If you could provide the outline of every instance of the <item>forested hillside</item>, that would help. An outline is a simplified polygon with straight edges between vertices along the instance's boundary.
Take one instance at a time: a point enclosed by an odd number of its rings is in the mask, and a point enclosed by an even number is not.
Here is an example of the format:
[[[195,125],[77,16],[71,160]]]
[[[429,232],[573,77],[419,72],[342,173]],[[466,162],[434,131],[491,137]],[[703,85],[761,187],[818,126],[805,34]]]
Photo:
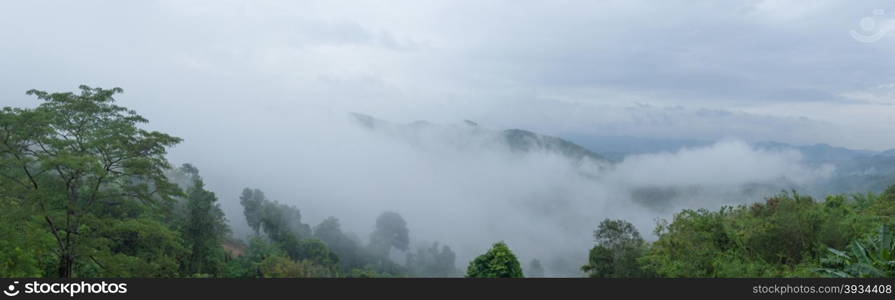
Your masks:
[[[169,149],[185,141],[173,135],[150,130],[154,125],[134,111],[116,104],[114,97],[123,90],[82,87],[75,93],[27,92],[41,101],[36,108],[3,107],[0,117],[0,277],[461,277],[544,277],[541,260],[533,259],[523,267],[507,242],[495,241],[490,250],[469,261],[459,261],[451,246],[437,242],[413,248],[413,227],[397,212],[383,211],[369,227],[373,232],[366,239],[344,230],[338,216],[332,216],[315,225],[306,223],[301,207],[268,198],[262,190],[246,186],[239,195],[217,195],[206,187],[198,165],[173,166],[167,159]],[[828,196],[821,200],[790,191],[751,203],[717,209],[684,209],[657,223],[654,240],[644,236],[629,221],[606,219],[595,228],[593,249],[575,249],[589,258],[581,263],[581,276],[606,277],[887,277],[895,275],[895,230],[891,229],[895,208],[895,185],[880,194],[870,193]],[[600,156],[565,140],[519,130],[507,130],[496,135],[516,151],[550,150],[575,158],[600,160]],[[219,197],[238,198],[243,212],[241,216],[251,229],[249,237],[235,237],[220,204]]]

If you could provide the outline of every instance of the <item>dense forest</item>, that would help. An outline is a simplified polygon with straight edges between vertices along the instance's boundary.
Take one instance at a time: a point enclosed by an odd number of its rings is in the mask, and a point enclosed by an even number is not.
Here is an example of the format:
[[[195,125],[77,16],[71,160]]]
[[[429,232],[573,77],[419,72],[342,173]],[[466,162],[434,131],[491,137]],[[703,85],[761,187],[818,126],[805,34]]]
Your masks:
[[[246,239],[234,238],[215,193],[206,189],[199,167],[188,164],[173,167],[166,157],[169,148],[184,141],[170,134],[145,129],[149,121],[132,110],[116,105],[114,96],[123,90],[82,87],[75,93],[52,93],[35,90],[26,92],[42,101],[36,108],[3,107],[0,117],[0,277],[238,277],[243,278],[326,277],[544,277],[542,262],[534,258],[523,266],[506,242],[495,241],[490,250],[469,262],[459,262],[451,246],[433,242],[431,246],[411,249],[410,226],[398,212],[386,211],[380,214],[366,240],[343,230],[336,215],[315,225],[303,223],[301,209],[267,197],[263,191],[247,186],[238,197],[252,234]],[[647,241],[629,221],[605,219],[593,232],[594,245],[581,267],[582,275],[593,277],[895,277],[895,232],[891,228],[895,207],[895,185],[880,194],[831,195],[822,200],[790,191],[750,204],[724,207],[716,211],[702,209],[678,211],[670,221],[659,220],[655,230],[656,241]]]

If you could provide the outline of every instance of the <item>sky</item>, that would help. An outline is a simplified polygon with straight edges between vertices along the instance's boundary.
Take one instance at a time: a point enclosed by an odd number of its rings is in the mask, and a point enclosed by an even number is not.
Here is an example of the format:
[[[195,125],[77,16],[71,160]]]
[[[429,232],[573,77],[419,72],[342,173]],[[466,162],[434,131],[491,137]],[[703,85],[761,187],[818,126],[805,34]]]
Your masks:
[[[151,119],[176,129],[185,118],[168,111],[175,105],[185,114],[225,118],[235,112],[257,115],[301,109],[355,111],[397,121],[453,121],[468,119],[491,126],[527,128],[553,134],[625,135],[714,139],[729,137],[808,144],[823,143],[846,147],[878,150],[895,148],[895,135],[889,118],[895,110],[895,81],[892,52],[895,34],[885,35],[894,28],[895,3],[882,1],[618,1],[345,1],[8,1],[0,5],[0,66],[6,76],[0,86],[2,104],[27,105],[35,103],[23,93],[32,88],[63,91],[82,85],[125,88],[124,101]]]
[[[313,225],[332,213],[361,235],[381,210],[398,209],[415,231],[459,247],[458,256],[466,259],[499,237],[523,245],[576,245],[583,249],[600,217],[627,217],[645,232],[663,212],[643,213],[630,204],[630,190],[654,185],[679,186],[708,185],[699,195],[673,207],[716,207],[724,203],[709,200],[734,193],[729,188],[770,178],[810,181],[830,171],[800,166],[797,153],[768,153],[749,148],[744,142],[775,141],[796,144],[824,143],[848,148],[878,150],[895,148],[895,15],[895,1],[672,0],[664,1],[370,1],[170,0],[148,1],[35,1],[0,1],[0,106],[32,107],[38,103],[25,90],[72,91],[79,85],[125,89],[117,100],[150,120],[148,127],[185,139],[169,153],[173,163],[194,163],[220,198],[230,220],[239,219],[238,192],[245,186],[262,188],[272,198],[300,205]],[[401,124],[423,119],[438,124],[456,124],[469,119],[488,129],[521,128],[545,134],[565,136],[625,136],[722,141],[707,148],[628,158],[594,184],[578,175],[589,166],[569,167],[564,158],[537,156],[515,160],[491,145],[455,149],[449,140],[467,131],[426,132],[433,139],[399,144],[393,136],[370,135],[351,126],[350,111]],[[487,221],[501,218],[527,224],[523,231]],[[558,193],[564,195],[555,202],[514,202]],[[507,209],[531,206],[544,218],[532,219],[530,212],[507,213]],[[523,257],[546,256],[546,250],[523,246]],[[718,183],[718,170],[737,170],[736,175]],[[464,230],[446,230],[447,221]],[[457,237],[458,232],[479,238]]]

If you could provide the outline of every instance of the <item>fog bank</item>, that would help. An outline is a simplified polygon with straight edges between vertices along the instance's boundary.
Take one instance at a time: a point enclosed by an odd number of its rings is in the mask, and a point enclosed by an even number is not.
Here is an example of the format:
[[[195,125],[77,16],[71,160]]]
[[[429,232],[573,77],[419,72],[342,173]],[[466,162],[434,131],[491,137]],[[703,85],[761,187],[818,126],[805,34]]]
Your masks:
[[[223,150],[198,155],[179,148],[171,155],[179,159],[188,159],[199,167],[210,188],[217,193],[237,236],[248,232],[237,196],[242,187],[259,187],[272,199],[296,206],[302,211],[304,222],[315,225],[328,216],[338,217],[345,228],[366,240],[379,213],[388,210],[400,213],[407,221],[413,245],[435,241],[450,245],[458,254],[457,266],[462,269],[474,256],[484,252],[493,242],[505,240],[524,262],[536,257],[544,263],[547,273],[554,275],[577,275],[592,244],[592,231],[603,218],[629,219],[649,240],[657,218],[669,218],[680,208],[714,208],[722,205],[755,201],[784,189],[806,185],[830,175],[831,166],[809,167],[802,163],[799,152],[758,150],[741,141],[730,139],[705,147],[684,149],[678,152],[636,155],[616,164],[588,157],[572,157],[544,147],[520,151],[510,146],[502,137],[503,131],[461,121],[454,124],[432,124],[424,121],[400,125],[374,119],[375,125],[359,121],[354,115],[335,112],[306,111],[254,121],[252,125],[236,129],[231,138],[206,137],[189,143],[211,144]],[[252,135],[255,130],[264,131],[264,135]],[[266,136],[281,137],[273,141]]]

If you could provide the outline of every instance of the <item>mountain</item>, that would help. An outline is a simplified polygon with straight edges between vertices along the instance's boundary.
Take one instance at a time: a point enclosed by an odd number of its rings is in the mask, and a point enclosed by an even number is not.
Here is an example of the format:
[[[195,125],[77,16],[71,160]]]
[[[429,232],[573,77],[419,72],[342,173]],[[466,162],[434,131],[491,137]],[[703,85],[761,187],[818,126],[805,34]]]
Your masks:
[[[895,149],[891,149],[879,153],[878,155],[883,156],[895,156]]]
[[[881,192],[890,185],[895,184],[895,149],[883,151],[858,150],[824,144],[804,145],[796,145],[772,141],[750,143],[756,150],[777,151],[796,151],[802,154],[802,162],[811,166],[831,165],[835,168],[832,177],[809,187],[800,187],[816,196],[844,193]],[[617,162],[624,160],[625,156],[640,154],[666,152],[674,152],[687,148],[710,146],[714,141],[687,139],[673,139],[621,136],[601,136],[563,135],[567,138],[591,150],[605,155],[610,161]],[[659,194],[666,194],[670,191],[643,191],[644,197],[649,198]]]
[[[804,163],[817,166],[827,164],[835,166],[835,170],[831,178],[825,181],[821,182],[810,188],[813,194],[818,195],[848,193],[881,192],[890,185],[895,184],[895,157],[892,150],[881,152],[865,150],[858,150],[832,146],[825,144],[806,145],[800,146],[776,142],[763,142],[753,144],[757,149],[780,150],[796,150],[802,154]]]
[[[855,160],[874,156],[876,152],[865,150],[855,150],[842,147],[836,147],[825,144],[803,145],[800,146],[777,142],[758,142],[752,144],[756,149],[769,150],[795,150],[801,152],[805,162],[815,164],[832,163],[836,164],[849,162]]]
[[[630,155],[667,152],[676,152],[682,149],[711,146],[715,141],[688,139],[672,139],[618,136],[599,136],[565,135],[561,137],[545,135],[521,129],[494,130],[481,127],[476,123],[468,120],[456,125],[439,125],[424,121],[401,124],[384,121],[364,114],[351,114],[356,123],[369,130],[385,133],[418,145],[453,145],[458,147],[499,145],[517,153],[555,153],[569,158],[574,161],[587,160],[598,162],[601,169],[608,168]],[[819,197],[830,194],[880,192],[890,185],[895,184],[895,149],[884,151],[857,150],[823,144],[797,145],[771,141],[749,143],[755,150],[774,151],[796,151],[802,154],[802,163],[816,167],[834,166],[831,178],[806,186],[796,186],[793,182],[783,181],[742,187],[740,194],[765,195],[775,189],[795,189]],[[658,204],[677,195],[694,194],[693,187],[641,187],[632,190],[632,199],[637,202]],[[431,144],[432,139],[440,142]]]
[[[574,159],[581,159],[585,157],[597,160],[605,160],[602,156],[574,143],[558,137],[538,134],[529,131],[518,129],[503,130],[500,134],[512,150],[525,152],[540,151],[555,152]]]
[[[588,159],[600,162],[607,162],[604,157],[582,146],[559,137],[541,134],[521,129],[494,130],[481,127],[475,122],[465,119],[461,125],[438,125],[425,121],[417,121],[406,124],[398,124],[378,119],[371,116],[352,112],[352,117],[356,123],[370,130],[389,133],[410,141],[422,139],[421,135],[425,133],[432,135],[441,134],[447,143],[451,143],[461,146],[477,142],[483,144],[495,143],[506,147],[514,152],[525,153],[533,153],[538,152],[555,153],[575,160]]]
[[[674,152],[684,148],[702,147],[710,145],[714,142],[710,141],[691,139],[671,139],[623,136],[595,136],[575,134],[564,134],[560,136],[572,141],[594,152],[599,153],[610,161],[617,162],[623,160],[625,156],[637,154],[642,154],[664,152]]]

